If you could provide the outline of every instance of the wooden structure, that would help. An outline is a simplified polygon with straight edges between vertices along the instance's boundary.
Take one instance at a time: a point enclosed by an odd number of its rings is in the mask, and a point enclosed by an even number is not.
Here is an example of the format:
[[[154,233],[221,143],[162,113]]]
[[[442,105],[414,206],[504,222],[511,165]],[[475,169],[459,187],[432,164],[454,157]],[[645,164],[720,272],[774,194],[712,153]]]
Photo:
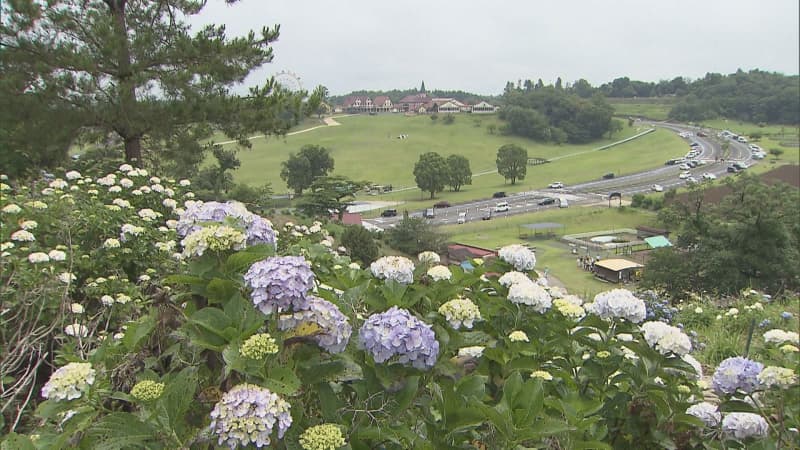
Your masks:
[[[622,283],[629,282],[638,278],[639,274],[644,265],[625,259],[605,259],[595,262],[592,270],[596,276],[604,280],[615,283]]]

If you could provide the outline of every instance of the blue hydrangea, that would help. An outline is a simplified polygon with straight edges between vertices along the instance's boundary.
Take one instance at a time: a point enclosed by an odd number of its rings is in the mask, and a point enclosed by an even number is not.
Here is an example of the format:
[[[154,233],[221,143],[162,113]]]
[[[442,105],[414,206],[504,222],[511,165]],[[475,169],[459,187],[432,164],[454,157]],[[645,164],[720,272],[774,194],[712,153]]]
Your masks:
[[[247,245],[266,244],[276,245],[276,234],[270,221],[248,211],[242,203],[232,201],[223,203],[213,202],[196,202],[188,206],[186,210],[180,217],[176,229],[180,236],[185,236],[200,228],[200,224],[207,223],[222,223],[232,219],[235,223],[244,228],[247,239]]]
[[[310,324],[319,328],[310,332],[309,338],[322,348],[331,353],[340,353],[345,349],[352,333],[352,328],[346,316],[332,303],[315,296],[309,296],[307,300],[309,309],[279,316],[279,329],[284,330],[294,329],[302,324]]]
[[[659,321],[667,323],[672,323],[673,318],[677,313],[677,309],[671,305],[668,299],[664,298],[659,298],[658,294],[651,290],[637,292],[635,295],[639,298],[644,301],[646,310],[646,320],[653,321]]]
[[[763,369],[763,364],[741,357],[732,357],[724,360],[720,363],[713,375],[712,380],[712,386],[715,392],[719,394],[732,394],[738,391],[746,393],[751,393],[758,388],[759,384],[758,375]]]
[[[409,311],[394,306],[385,312],[373,315],[368,318],[359,331],[359,343],[373,358],[378,363],[383,363],[396,356],[398,363],[411,366],[423,370],[431,368],[436,362],[439,351],[439,344],[431,327],[413,316]]]
[[[211,433],[218,435],[218,445],[224,445],[234,450],[239,446],[246,447],[252,443],[257,448],[269,446],[271,442],[271,435],[277,423],[278,438],[282,439],[285,433],[292,423],[292,418],[290,412],[290,404],[269,390],[259,386],[245,383],[236,386],[222,396],[221,400],[216,404],[210,415],[212,420],[210,425]]]
[[[245,284],[252,289],[251,298],[255,306],[267,316],[275,312],[308,310],[307,292],[312,288],[314,281],[314,276],[309,263],[301,256],[284,256],[282,257],[271,257],[253,264],[244,276]]]

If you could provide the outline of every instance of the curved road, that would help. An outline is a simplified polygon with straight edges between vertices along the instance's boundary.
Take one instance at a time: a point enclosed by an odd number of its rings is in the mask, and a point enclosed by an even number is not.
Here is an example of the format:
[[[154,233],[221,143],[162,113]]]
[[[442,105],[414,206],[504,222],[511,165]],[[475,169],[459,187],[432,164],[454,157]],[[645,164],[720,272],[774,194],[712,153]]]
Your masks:
[[[660,184],[665,190],[686,185],[686,180],[677,178],[682,170],[676,165],[665,165],[647,171],[618,177],[612,179],[595,180],[568,186],[562,189],[548,189],[528,191],[514,194],[502,199],[494,199],[480,200],[435,210],[436,217],[429,221],[435,225],[456,224],[459,212],[466,212],[466,221],[480,220],[491,212],[492,220],[512,215],[533,212],[545,209],[557,208],[559,204],[551,205],[538,205],[539,201],[547,197],[567,200],[570,205],[577,205],[607,201],[609,193],[618,192],[628,198],[636,193],[650,192],[653,184]],[[692,133],[687,139],[687,146],[694,141],[700,144],[700,155],[694,158],[702,163],[690,171],[693,177],[702,182],[702,173],[709,172],[720,178],[729,175],[726,168],[734,162],[741,162],[750,166],[753,162],[748,145],[726,138],[718,138],[713,131],[687,125],[658,122],[646,122],[646,124],[669,129],[679,133]],[[399,217],[369,219],[364,221],[381,228],[392,227],[403,218]],[[493,212],[494,206],[501,201],[509,202],[510,208],[508,212]],[[729,143],[728,154],[724,156],[722,146],[718,139],[724,139]],[[410,216],[422,217],[423,211],[415,211]],[[700,137],[694,133],[702,130],[706,136]]]

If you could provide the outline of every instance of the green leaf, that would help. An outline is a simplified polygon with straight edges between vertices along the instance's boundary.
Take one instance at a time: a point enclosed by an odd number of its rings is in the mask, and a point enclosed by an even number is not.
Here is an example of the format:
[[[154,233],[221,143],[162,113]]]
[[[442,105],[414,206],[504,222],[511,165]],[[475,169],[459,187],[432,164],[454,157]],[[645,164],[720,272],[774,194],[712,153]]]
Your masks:
[[[187,367],[180,372],[172,379],[167,381],[165,387],[164,392],[159,400],[164,406],[168,416],[171,428],[177,432],[182,433],[182,429],[185,423],[184,417],[189,410],[194,399],[198,383],[197,370],[193,367]]]
[[[156,323],[155,318],[151,315],[145,315],[135,322],[129,324],[122,341],[123,346],[130,352],[136,351],[142,341],[142,340],[150,334],[154,328]]]
[[[220,337],[224,337],[225,335],[224,330],[229,327],[235,326],[232,320],[220,309],[212,307],[207,307],[198,311],[189,318],[189,323],[193,324],[215,334]]]
[[[286,395],[292,395],[296,393],[301,386],[301,382],[291,369],[284,367],[275,367],[270,370],[269,377],[264,382],[265,386],[275,393]]]
[[[24,435],[20,435],[12,432],[5,436],[2,442],[0,442],[0,450],[35,450],[36,448],[33,443],[28,436]]]
[[[245,298],[238,292],[232,296],[224,307],[225,314],[236,326],[239,331],[239,335],[243,338],[251,335],[263,325],[265,321],[265,316],[259,311],[255,307],[252,302]]]
[[[339,410],[343,405],[327,382],[323,382],[314,385],[320,405],[320,409],[323,417],[326,422],[337,422],[342,419]]]
[[[267,245],[257,245],[259,246],[249,247],[244,251],[235,253],[228,257],[223,267],[226,273],[244,273],[251,265],[275,254],[274,247]]]
[[[96,439],[92,444],[93,450],[113,450],[134,447],[145,447],[147,443],[151,442],[156,434],[156,430],[149,425],[140,421],[136,416],[130,413],[120,412],[115,412],[101,418],[89,429],[89,436]]]
[[[396,417],[403,413],[405,409],[409,406],[414,399],[418,391],[420,376],[412,376],[405,379],[405,384],[399,391],[394,394],[394,402],[386,409],[390,416]]]
[[[219,303],[226,304],[233,296],[239,292],[239,287],[234,281],[217,278],[213,278],[206,287],[206,295],[210,304]]]
[[[164,284],[183,284],[195,286],[203,286],[206,284],[207,280],[197,276],[180,274],[176,274],[174,275],[170,275],[164,278]]]

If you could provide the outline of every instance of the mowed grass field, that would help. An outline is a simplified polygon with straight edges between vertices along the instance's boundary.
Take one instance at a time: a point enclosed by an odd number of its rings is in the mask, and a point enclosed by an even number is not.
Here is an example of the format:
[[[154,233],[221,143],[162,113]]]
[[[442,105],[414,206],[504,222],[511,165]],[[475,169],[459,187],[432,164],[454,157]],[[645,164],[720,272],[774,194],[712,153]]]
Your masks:
[[[624,117],[631,116],[635,116],[644,117],[655,120],[667,120],[668,114],[675,102],[675,98],[607,98],[608,102],[614,107],[616,116]]]
[[[490,124],[498,128],[503,124],[494,116],[456,115],[455,123],[446,126],[440,120],[435,123],[427,116],[410,116],[385,114],[375,116],[361,115],[335,118],[341,125],[321,128],[289,136],[253,139],[253,149],[244,149],[238,154],[243,165],[234,174],[236,181],[254,185],[271,182],[276,193],[285,192],[285,184],[279,175],[282,161],[308,143],[328,147],[335,161],[334,173],[383,185],[393,185],[395,192],[370,199],[413,202],[421,207],[430,202],[428,195],[416,190],[401,190],[415,187],[413,167],[422,153],[434,151],[442,155],[461,154],[469,158],[474,176],[472,185],[466,186],[458,193],[448,191],[437,194],[436,198],[456,202],[488,197],[496,191],[514,192],[544,187],[555,179],[567,184],[601,178],[604,173],[614,172],[618,175],[640,171],[661,164],[663,160],[683,155],[687,149],[685,142],[674,133],[660,129],[636,140],[601,151],[592,150],[637,134],[646,128],[626,127],[611,138],[583,145],[560,145],[544,144],[527,139],[489,133]],[[555,159],[552,163],[528,167],[527,177],[513,187],[495,172],[496,151],[499,147],[510,142],[527,148],[529,157]],[[402,133],[407,139],[397,139]]]
[[[577,267],[576,261],[577,255],[572,254],[570,246],[559,239],[562,235],[594,231],[606,231],[624,228],[634,228],[639,225],[656,225],[656,213],[636,209],[595,206],[548,210],[536,213],[442,227],[441,230],[449,235],[451,241],[493,249],[514,243],[527,243],[536,249],[538,271],[548,270],[549,275],[559,279],[570,292],[589,298],[600,292],[610,289],[616,286],[596,279],[591,274]],[[553,222],[563,224],[564,228],[555,231],[558,237],[543,239],[520,239],[521,224],[538,222]],[[590,256],[615,257],[613,252],[601,252],[591,251]]]

